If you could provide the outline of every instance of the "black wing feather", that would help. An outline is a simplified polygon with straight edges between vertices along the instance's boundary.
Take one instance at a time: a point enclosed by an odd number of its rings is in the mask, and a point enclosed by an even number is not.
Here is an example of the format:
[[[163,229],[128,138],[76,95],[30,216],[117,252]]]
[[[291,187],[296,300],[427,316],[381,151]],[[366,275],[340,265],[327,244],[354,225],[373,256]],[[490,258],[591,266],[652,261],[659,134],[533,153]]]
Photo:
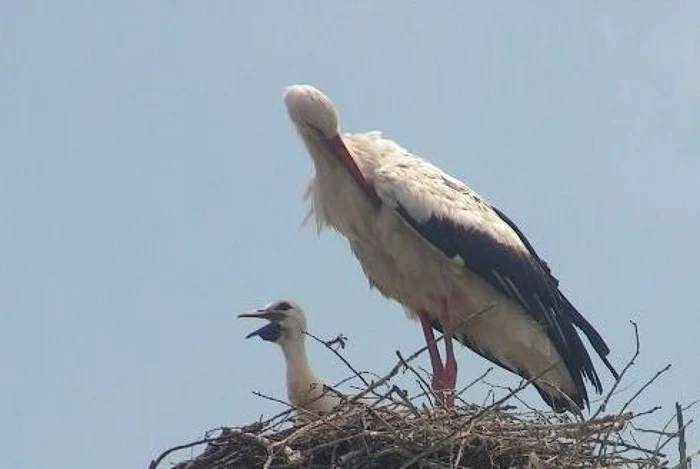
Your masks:
[[[608,360],[607,356],[610,352],[609,348],[602,337],[598,332],[581,314],[557,288],[560,298],[566,303],[564,310],[570,313],[572,322],[583,331],[589,341],[599,356],[616,380],[619,379],[619,374]],[[558,279],[553,276],[548,265],[536,252],[534,248],[516,224],[499,209],[496,207],[490,206],[498,216],[513,229],[530,253],[541,265],[546,271],[551,281],[558,287],[559,283]]]
[[[543,327],[562,357],[573,378],[580,395],[580,402],[575,402],[579,406],[588,405],[588,398],[583,379],[584,375],[598,393],[602,392],[601,383],[587,351],[574,327],[578,325],[588,337],[596,351],[615,375],[614,370],[605,357],[610,351],[600,336],[558,289],[558,280],[552,276],[547,265],[536,253],[533,247],[514,223],[499,210],[492,209],[516,233],[528,251],[528,255],[496,239],[487,232],[476,227],[470,229],[457,224],[448,218],[441,218],[435,215],[424,221],[420,222],[413,218],[400,201],[396,207],[397,213],[422,236],[451,259],[459,256],[467,268],[481,276],[495,288],[520,304]],[[546,399],[556,410],[558,404]],[[477,350],[482,356],[494,360]],[[475,350],[471,344],[465,343],[469,347]]]

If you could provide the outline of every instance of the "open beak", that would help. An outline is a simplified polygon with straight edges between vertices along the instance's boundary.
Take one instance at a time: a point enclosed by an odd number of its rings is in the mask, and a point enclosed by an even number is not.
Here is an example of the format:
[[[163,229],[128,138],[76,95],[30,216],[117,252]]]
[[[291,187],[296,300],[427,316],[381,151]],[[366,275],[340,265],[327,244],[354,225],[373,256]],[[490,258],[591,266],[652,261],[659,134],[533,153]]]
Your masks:
[[[239,318],[255,318],[266,319],[270,322],[264,326],[252,332],[246,336],[246,339],[252,337],[257,336],[266,341],[274,342],[281,336],[281,327],[280,323],[285,317],[284,313],[269,311],[263,309],[247,313],[243,313],[238,315]]]

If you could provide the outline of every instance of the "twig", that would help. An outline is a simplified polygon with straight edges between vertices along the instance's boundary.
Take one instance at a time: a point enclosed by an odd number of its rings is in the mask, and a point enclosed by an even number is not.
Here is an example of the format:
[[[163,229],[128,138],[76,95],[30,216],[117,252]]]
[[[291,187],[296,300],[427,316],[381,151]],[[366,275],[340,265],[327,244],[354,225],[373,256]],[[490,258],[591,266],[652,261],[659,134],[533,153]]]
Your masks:
[[[675,404],[677,422],[678,426],[678,436],[679,440],[678,445],[680,458],[679,465],[680,469],[688,469],[688,463],[686,443],[685,436],[685,427],[683,423],[683,416],[681,404],[677,402]]]
[[[655,406],[650,409],[634,414],[633,418],[636,419],[643,416],[649,415],[658,411],[662,409],[662,407],[660,406]]]
[[[341,349],[345,349],[345,348],[347,344],[347,338],[344,334],[340,333],[336,336],[336,337],[327,341],[324,341],[325,345],[332,347],[336,345],[336,344],[339,345],[340,350]]]
[[[149,465],[149,469],[156,469],[160,462],[169,455],[174,452],[204,444],[213,442],[217,441],[221,441],[228,438],[217,437],[215,438],[205,438],[189,443],[175,446],[168,449],[160,454],[156,459],[151,461]]]
[[[618,413],[618,416],[622,415],[627,408],[640,394],[654,382],[664,373],[670,369],[671,365],[669,364],[662,369],[656,372],[654,376],[651,378],[633,394],[633,395],[622,407]],[[599,454],[602,454],[607,446],[605,444],[601,444]],[[605,441],[612,434],[612,430],[608,430],[604,439]],[[635,331],[636,329],[636,323],[635,325]],[[623,373],[627,370],[625,369]]]
[[[421,374],[416,371],[410,364],[405,361],[400,351],[396,350],[395,353],[398,358],[400,363],[404,366],[404,368],[412,372],[420,382],[424,386],[420,386],[430,391],[437,402],[437,397],[434,393],[430,384],[428,384]]]
[[[186,444],[175,446],[165,451],[149,464],[149,469],[156,469],[159,464],[169,455],[174,452],[190,448],[204,444],[217,443],[231,440],[236,437],[242,437],[250,441],[258,444],[268,449],[271,447],[269,440],[261,436],[243,432],[238,429],[222,429],[223,434],[217,437],[211,437],[205,438]]]
[[[662,427],[662,431],[666,432],[668,428],[675,419],[675,412],[666,422],[664,426]],[[686,406],[682,408],[683,411],[687,411],[699,402],[700,402],[700,399],[699,399],[692,402]],[[656,443],[656,448],[659,449],[661,444],[662,436],[660,435]],[[675,431],[673,434],[669,433],[672,437],[666,440],[666,442],[661,446],[665,446],[672,438],[676,436]]]
[[[391,392],[397,394],[400,398],[406,407],[412,412],[415,417],[420,417],[420,413],[413,403],[408,399],[407,391],[399,388],[398,386],[394,385],[391,390]]]
[[[491,367],[488,367],[481,375],[474,379],[460,390],[460,391],[455,394],[459,396],[465,392],[469,389],[475,384],[480,381],[483,381],[486,376],[495,368]]]
[[[634,329],[635,341],[635,352],[622,371],[619,375],[619,379],[615,382],[603,401],[591,418],[594,419],[605,410],[610,399],[621,382],[626,373],[634,364],[640,353],[640,341],[639,337],[638,326],[636,322],[630,321]]]
[[[365,380],[361,373],[356,370],[342,354],[335,349],[332,344],[339,340],[340,337],[343,337],[340,340],[343,345],[342,348],[344,348],[346,338],[341,334],[333,340],[328,341],[324,341],[307,331],[306,330],[305,334],[322,344],[327,348],[333,352],[353,373],[357,377],[362,381],[365,386],[370,386],[369,382]]]
[[[400,360],[390,371],[390,372],[375,382],[371,383],[368,388],[361,392],[350,398],[348,402],[352,403],[363,398],[364,396],[373,391],[378,387],[383,385],[392,379],[400,370],[403,365]],[[427,346],[423,347],[417,351],[404,360],[405,363],[409,363],[427,350]]]
[[[671,364],[667,364],[665,367],[655,373],[655,375],[651,378],[641,387],[636,391],[633,395],[623,406],[619,412],[620,414],[626,410],[629,405],[648,387],[657,379],[664,373],[666,372],[671,368]]]
[[[636,445],[630,444],[623,441],[619,441],[614,445],[621,447],[649,454],[658,455],[664,457],[666,456],[653,450],[649,450]],[[594,438],[590,441],[601,444],[606,444],[610,442],[605,439],[598,439]]]
[[[674,439],[678,437],[678,432],[675,432],[669,436],[660,446],[657,446],[657,450],[659,451],[662,449],[669,443]],[[684,426],[684,429],[688,427],[692,422],[693,424],[693,420],[689,420]],[[673,419],[671,420],[675,420],[675,414],[674,412]]]
[[[418,461],[435,452],[441,449],[444,444],[453,438],[466,427],[470,425],[480,418],[486,413],[508,400],[514,395],[544,375],[559,363],[555,362],[536,376],[527,380],[508,394],[502,398],[497,400],[490,405],[483,408],[456,429],[446,436],[431,444],[431,447],[417,455],[406,463],[402,465],[400,469],[407,469]]]
[[[292,410],[296,411],[298,415],[301,415],[314,418],[319,416],[318,415],[301,407],[296,406],[286,401],[261,393],[257,391],[252,391],[253,394],[264,399],[284,405],[288,406],[290,408],[288,411]],[[317,399],[321,398],[323,395],[322,393]],[[333,389],[327,386],[325,388]],[[337,391],[333,390],[334,391],[337,393]]]

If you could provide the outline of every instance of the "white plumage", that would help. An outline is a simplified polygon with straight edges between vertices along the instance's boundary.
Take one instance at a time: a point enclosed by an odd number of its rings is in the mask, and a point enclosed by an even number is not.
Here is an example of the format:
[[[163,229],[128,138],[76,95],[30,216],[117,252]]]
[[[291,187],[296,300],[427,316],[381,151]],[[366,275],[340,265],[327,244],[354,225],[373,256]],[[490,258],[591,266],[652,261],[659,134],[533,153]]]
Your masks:
[[[239,317],[257,318],[266,319],[271,322],[261,328],[251,333],[247,337],[259,336],[266,341],[277,343],[281,348],[285,359],[286,369],[286,385],[289,402],[294,406],[305,411],[296,413],[301,420],[307,420],[317,414],[327,413],[341,403],[341,398],[326,387],[322,380],[318,378],[311,368],[306,352],[305,343],[305,334],[307,325],[304,312],[299,305],[291,301],[279,300],[253,312],[240,314]]]
[[[312,210],[319,228],[329,226],[344,235],[372,285],[384,295],[400,302],[411,317],[420,319],[429,349],[433,373],[433,388],[448,394],[444,399],[450,405],[449,391],[454,389],[457,367],[452,348],[452,337],[489,359],[526,378],[540,377],[535,384],[542,397],[556,410],[577,410],[589,402],[583,378],[588,378],[599,393],[602,385],[574,325],[582,330],[612,373],[616,373],[605,357],[610,352],[603,339],[559,291],[558,282],[514,223],[467,186],[375,132],[339,135],[337,115],[329,98],[310,85],[296,85],[287,88],[284,98],[289,114],[310,154],[316,171],[308,189]],[[445,333],[446,362],[442,363],[433,335],[433,328]]]

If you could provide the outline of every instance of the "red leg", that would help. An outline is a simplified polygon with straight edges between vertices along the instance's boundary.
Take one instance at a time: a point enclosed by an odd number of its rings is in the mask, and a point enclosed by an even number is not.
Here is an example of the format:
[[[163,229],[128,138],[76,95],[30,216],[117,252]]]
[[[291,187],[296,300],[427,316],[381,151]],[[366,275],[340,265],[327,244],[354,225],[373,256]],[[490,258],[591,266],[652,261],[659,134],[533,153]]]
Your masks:
[[[454,404],[454,397],[456,384],[457,370],[457,364],[453,348],[452,335],[446,332],[444,335],[446,354],[446,358],[443,376],[442,377],[445,389],[443,390],[444,398],[444,404],[446,408],[452,408]]]
[[[454,403],[454,391],[456,382],[457,368],[456,360],[454,354],[451,334],[444,334],[446,353],[446,363],[443,365],[434,335],[429,316],[424,312],[420,312],[419,316],[426,341],[433,371],[431,386],[437,398],[444,408],[451,409]]]
[[[433,372],[432,383],[433,390],[440,387],[444,368],[436,342],[431,324],[431,321],[427,313],[423,312],[418,313],[426,342]]]
[[[443,327],[443,336],[445,343],[446,358],[441,379],[441,386],[440,390],[442,395],[442,403],[445,408],[449,409],[453,407],[454,401],[457,372],[457,362],[454,354],[452,329],[449,316],[449,307],[447,299],[443,299],[442,303],[441,320]]]

